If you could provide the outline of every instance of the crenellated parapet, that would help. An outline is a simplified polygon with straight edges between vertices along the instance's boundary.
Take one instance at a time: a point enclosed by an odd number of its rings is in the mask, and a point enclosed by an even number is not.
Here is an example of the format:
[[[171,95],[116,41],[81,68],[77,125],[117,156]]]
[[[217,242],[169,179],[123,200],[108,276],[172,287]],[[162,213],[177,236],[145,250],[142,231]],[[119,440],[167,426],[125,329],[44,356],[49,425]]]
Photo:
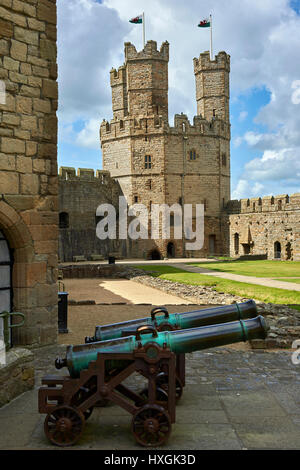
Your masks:
[[[184,134],[196,136],[202,135],[219,137],[228,138],[228,133],[230,133],[230,125],[217,117],[215,117],[210,120],[204,119],[202,115],[194,116],[193,121],[193,125],[185,114],[181,113],[174,116],[174,126],[169,128],[169,132],[174,135],[175,134]]]
[[[71,180],[76,181],[82,181],[86,182],[91,181],[98,181],[106,185],[111,178],[109,171],[103,170],[96,170],[92,169],[80,168],[76,169],[72,167],[59,167],[59,181],[67,181]]]
[[[168,41],[163,42],[159,50],[157,48],[157,42],[152,40],[148,40],[142,51],[137,52],[136,48],[132,43],[128,42],[125,43],[125,61],[134,60],[143,60],[152,58],[158,60],[162,60],[168,62],[169,60],[169,45]]]
[[[226,51],[221,51],[215,56],[213,60],[210,59],[210,52],[206,51],[200,54],[199,58],[193,58],[194,68],[194,73],[197,74],[203,71],[208,70],[215,70],[225,69],[229,74],[230,70],[230,55],[225,52]]]
[[[246,198],[238,200],[233,200],[229,201],[226,207],[226,212],[230,214],[244,214],[255,213],[272,212],[289,211],[300,210],[300,193],[295,193],[290,196],[286,194],[273,196],[269,196],[250,198]]]
[[[103,120],[100,127],[100,132],[101,144],[111,140],[126,138],[136,136],[144,136],[156,134],[163,134],[168,129],[168,125],[162,117],[157,115],[150,115],[152,116],[138,117],[127,117],[123,119],[113,119],[110,121]]]

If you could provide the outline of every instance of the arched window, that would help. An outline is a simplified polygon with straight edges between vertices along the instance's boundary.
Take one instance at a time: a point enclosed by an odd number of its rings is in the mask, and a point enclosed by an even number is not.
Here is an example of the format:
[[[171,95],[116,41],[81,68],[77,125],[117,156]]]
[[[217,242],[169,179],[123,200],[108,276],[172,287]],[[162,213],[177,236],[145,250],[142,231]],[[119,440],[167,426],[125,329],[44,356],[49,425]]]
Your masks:
[[[69,214],[65,212],[61,212],[60,214],[59,212],[59,228],[64,229],[69,227]]]

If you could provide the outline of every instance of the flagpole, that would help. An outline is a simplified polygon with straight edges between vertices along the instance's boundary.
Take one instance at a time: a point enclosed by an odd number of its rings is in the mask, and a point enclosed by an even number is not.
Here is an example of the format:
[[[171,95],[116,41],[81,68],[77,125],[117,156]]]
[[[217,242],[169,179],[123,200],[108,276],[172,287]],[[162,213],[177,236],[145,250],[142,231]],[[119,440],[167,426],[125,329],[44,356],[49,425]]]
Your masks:
[[[142,15],[143,31],[143,49],[145,46],[145,18],[144,11]]]
[[[210,13],[210,59],[213,60],[213,53],[212,38],[212,16]]]

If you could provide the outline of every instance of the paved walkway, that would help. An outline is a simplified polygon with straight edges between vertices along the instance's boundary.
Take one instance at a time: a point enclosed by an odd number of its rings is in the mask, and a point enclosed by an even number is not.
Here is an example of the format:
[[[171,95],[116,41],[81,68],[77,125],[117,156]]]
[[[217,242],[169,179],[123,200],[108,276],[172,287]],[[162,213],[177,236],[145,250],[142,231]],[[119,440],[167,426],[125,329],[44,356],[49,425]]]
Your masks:
[[[172,431],[167,444],[162,449],[184,450],[255,449],[300,449],[300,401],[299,394],[300,384],[299,367],[291,363],[291,353],[287,351],[276,352],[238,351],[228,348],[217,348],[207,351],[200,351],[187,355],[186,383],[183,394],[176,408],[176,422],[172,426]],[[58,353],[64,354],[65,346],[57,346],[36,350],[36,384],[35,389],[24,394],[0,409],[0,449],[57,449],[48,442],[44,434],[43,425],[45,416],[38,413],[38,389],[41,377],[47,373],[57,373],[52,364]],[[131,416],[117,405],[110,405],[104,408],[96,408],[87,422],[82,436],[74,449],[135,450],[142,449],[135,442],[130,430]],[[132,385],[137,391],[141,388],[140,376],[132,376]]]
[[[165,304],[174,305],[190,305],[192,302],[183,299],[175,295],[172,295],[151,287],[134,282],[134,281],[122,279],[109,279],[101,281],[101,286],[114,294],[119,296],[125,298],[134,304],[148,303],[154,305],[167,305]]]
[[[268,278],[255,277],[251,276],[239,275],[230,273],[215,271],[206,268],[193,266],[182,263],[177,262],[175,263],[166,263],[170,266],[178,268],[188,272],[199,273],[220,278],[228,279],[236,281],[241,282],[252,284],[260,285],[288,290],[300,291],[300,284],[289,282],[275,280]]]

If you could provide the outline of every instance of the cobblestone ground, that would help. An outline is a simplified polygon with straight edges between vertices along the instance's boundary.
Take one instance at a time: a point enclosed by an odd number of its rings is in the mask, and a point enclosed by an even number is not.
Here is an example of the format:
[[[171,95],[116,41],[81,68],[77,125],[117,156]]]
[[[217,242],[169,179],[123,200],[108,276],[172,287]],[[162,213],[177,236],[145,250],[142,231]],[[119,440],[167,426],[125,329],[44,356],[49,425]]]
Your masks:
[[[197,352],[186,355],[186,386],[176,409],[176,423],[172,425],[172,430],[168,443],[162,448],[175,450],[210,449],[300,449],[300,383],[299,366],[291,363],[291,351],[248,351],[226,347]],[[60,345],[41,349],[35,352],[36,378],[35,389],[24,394],[0,409],[0,449],[57,449],[48,442],[43,432],[44,415],[39,415],[37,409],[37,395],[41,377],[47,373],[57,373],[54,367],[54,360],[58,354],[64,355],[65,346]],[[76,446],[77,449],[90,449],[121,450],[142,449],[135,442],[130,430],[131,417],[124,409],[112,404],[102,408],[95,408],[85,427],[82,437]],[[140,376],[130,376],[129,385],[136,390],[140,390],[142,385]]]

